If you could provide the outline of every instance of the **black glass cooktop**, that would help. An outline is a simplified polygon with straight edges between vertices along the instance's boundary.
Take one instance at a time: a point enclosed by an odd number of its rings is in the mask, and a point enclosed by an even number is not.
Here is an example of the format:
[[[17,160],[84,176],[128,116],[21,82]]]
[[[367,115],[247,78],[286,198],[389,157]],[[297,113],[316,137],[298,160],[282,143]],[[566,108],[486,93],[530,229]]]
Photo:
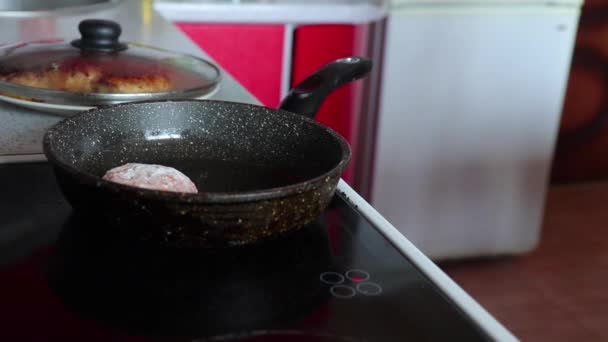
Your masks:
[[[205,341],[464,341],[487,340],[486,336],[422,274],[366,221],[338,196],[316,223],[284,237],[253,246],[218,250],[174,249],[126,238],[101,222],[74,214],[59,193],[49,166],[42,164],[0,165],[0,341]]]

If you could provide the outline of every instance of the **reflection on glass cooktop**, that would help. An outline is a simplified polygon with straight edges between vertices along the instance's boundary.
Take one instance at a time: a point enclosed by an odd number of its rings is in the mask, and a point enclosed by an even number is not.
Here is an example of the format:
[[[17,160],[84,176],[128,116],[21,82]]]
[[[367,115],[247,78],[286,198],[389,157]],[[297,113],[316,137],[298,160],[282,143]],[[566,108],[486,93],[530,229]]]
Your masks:
[[[487,340],[486,336],[427,280],[416,268],[340,197],[336,196],[330,207],[314,224],[280,238],[253,246],[214,250],[176,249],[131,239],[99,221],[73,213],[56,188],[50,169],[45,163],[0,166],[0,277],[0,316],[3,322],[0,332],[0,340],[129,341],[402,341],[452,340],[463,341]]]

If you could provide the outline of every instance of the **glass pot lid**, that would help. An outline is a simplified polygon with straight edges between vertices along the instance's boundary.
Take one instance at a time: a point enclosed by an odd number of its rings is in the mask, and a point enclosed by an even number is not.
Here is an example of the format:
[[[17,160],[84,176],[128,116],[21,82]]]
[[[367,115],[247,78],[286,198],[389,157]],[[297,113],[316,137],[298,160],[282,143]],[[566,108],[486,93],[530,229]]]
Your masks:
[[[220,72],[216,66],[209,62],[196,57],[134,43],[119,42],[121,27],[115,22],[104,20],[89,19],[81,22],[78,27],[82,38],[68,42],[62,39],[36,41],[0,47],[0,94],[27,100],[56,104],[77,105],[99,105],[123,102],[158,99],[195,98],[210,93],[219,84]]]

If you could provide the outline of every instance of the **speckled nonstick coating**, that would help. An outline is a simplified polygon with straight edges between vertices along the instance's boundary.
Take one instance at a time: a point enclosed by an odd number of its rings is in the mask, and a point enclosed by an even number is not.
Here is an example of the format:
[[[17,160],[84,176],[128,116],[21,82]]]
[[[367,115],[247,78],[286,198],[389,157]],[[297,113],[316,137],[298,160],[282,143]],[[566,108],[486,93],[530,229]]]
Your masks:
[[[217,101],[176,100],[140,102],[115,105],[91,110],[61,121],[46,132],[43,142],[44,153],[53,167],[62,192],[73,207],[105,219],[137,236],[179,246],[219,247],[248,244],[300,228],[313,221],[326,208],[334,193],[341,174],[350,160],[351,152],[347,141],[331,129],[304,116],[285,111],[247,104]],[[106,181],[101,178],[108,169],[130,162],[157,164],[175,167],[193,180],[199,190],[198,194],[175,193],[142,189]],[[314,81],[292,91],[283,107],[314,115],[323,98],[336,87],[362,76],[361,66],[369,70],[370,64],[357,64],[368,61],[356,59],[335,62],[315,73]]]
[[[181,244],[243,244],[305,225],[317,217],[331,199],[340,176],[350,159],[350,150],[346,141],[332,130],[307,118],[284,111],[244,104],[214,101],[168,101],[124,104],[87,112],[65,120],[48,131],[44,139],[44,152],[54,167],[61,189],[74,208],[94,212],[122,222],[147,222],[150,228],[145,235]],[[175,193],[140,189],[102,180],[101,176],[108,170],[128,162],[152,163],[175,167],[190,177],[200,190],[198,194]],[[241,168],[234,176],[227,173],[225,182],[241,183],[242,188],[259,188],[251,191],[207,192],[205,182],[206,162],[223,159],[243,165],[268,165],[268,170],[300,170],[304,176],[302,182],[264,189],[264,179],[250,178]]]

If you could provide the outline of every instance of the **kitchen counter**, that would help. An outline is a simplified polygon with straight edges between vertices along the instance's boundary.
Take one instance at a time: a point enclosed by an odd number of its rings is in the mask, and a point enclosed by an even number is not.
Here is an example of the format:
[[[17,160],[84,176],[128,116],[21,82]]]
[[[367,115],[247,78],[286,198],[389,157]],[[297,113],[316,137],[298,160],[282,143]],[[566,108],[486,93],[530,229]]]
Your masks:
[[[121,24],[123,32],[120,40],[139,42],[144,44],[190,54],[215,62],[215,61],[154,10],[150,0],[124,0],[115,6],[92,13],[67,14],[59,16],[45,16],[12,18],[2,17],[0,21],[0,44],[5,44],[47,38],[60,38],[73,39],[79,37],[78,24],[82,19],[93,18],[113,20]],[[47,128],[64,118],[60,116],[35,111],[0,102],[0,163],[23,161],[43,160],[41,140]],[[259,103],[259,101],[244,89],[233,77],[222,70],[223,78],[218,92],[211,99],[251,103]]]
[[[540,244],[535,250],[525,256],[477,260],[465,260],[440,264],[441,268],[474,297],[523,341],[608,341],[608,297],[605,288],[608,283],[608,231],[606,227],[608,220],[608,182],[557,186],[551,187],[548,193]]]

